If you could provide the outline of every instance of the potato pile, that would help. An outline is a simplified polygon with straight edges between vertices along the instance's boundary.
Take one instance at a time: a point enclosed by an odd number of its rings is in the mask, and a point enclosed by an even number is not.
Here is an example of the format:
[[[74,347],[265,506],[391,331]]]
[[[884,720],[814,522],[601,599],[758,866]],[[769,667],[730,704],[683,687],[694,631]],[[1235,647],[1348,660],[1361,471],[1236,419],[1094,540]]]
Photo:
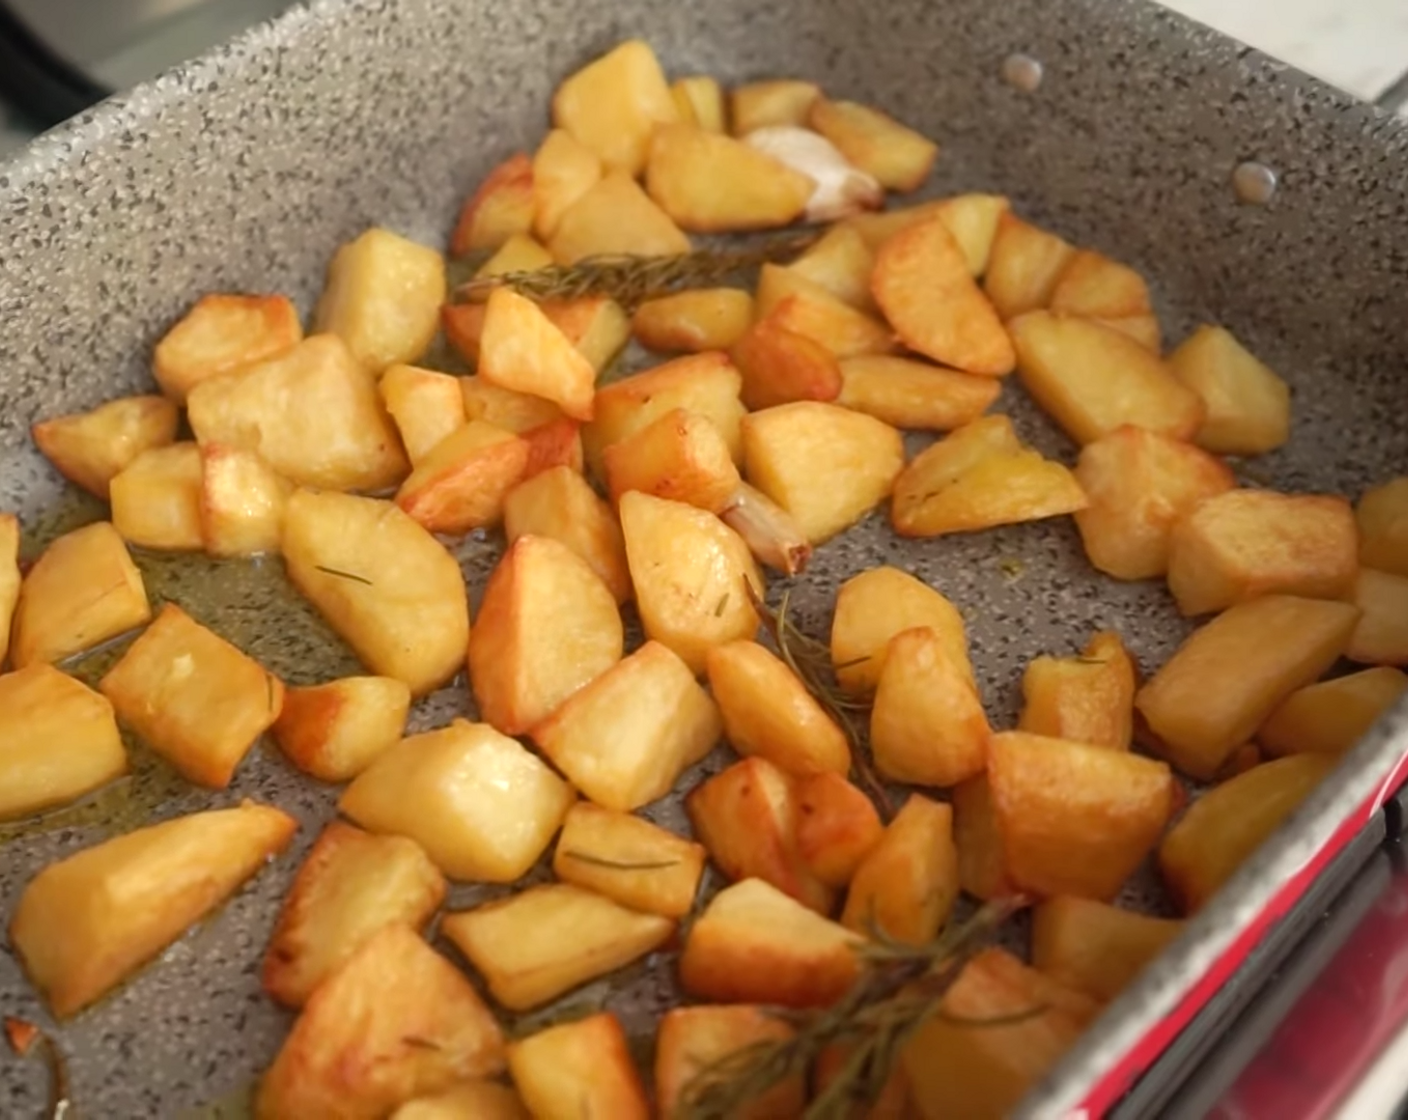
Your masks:
[[[265,732],[310,779],[347,785],[287,896],[262,964],[265,990],[298,1017],[258,1096],[267,1120],[681,1116],[691,1080],[730,1052],[792,1030],[767,1007],[824,1008],[854,983],[863,938],[932,941],[960,900],[1020,893],[1035,900],[1031,961],[991,948],[975,958],[904,1053],[871,1116],[999,1117],[1182,927],[1111,905],[1129,876],[1152,854],[1181,912],[1195,912],[1408,686],[1408,476],[1347,500],[1240,487],[1223,457],[1268,452],[1289,438],[1288,387],[1222,327],[1204,326],[1166,355],[1145,279],[1127,266],[1024,222],[999,195],[968,194],[880,212],[886,195],[922,186],[938,147],[882,113],[793,80],[723,89],[707,76],[667,82],[649,46],[630,41],[565,80],[541,148],[500,164],[463,205],[450,254],[488,254],[480,278],[620,255],[682,255],[692,235],[832,223],[796,260],[762,267],[755,288],[695,287],[624,307],[605,295],[533,300],[504,284],[481,302],[449,301],[443,254],[376,227],[337,250],[308,332],[283,295],[206,294],[155,347],[155,393],[35,424],[35,442],[67,479],[110,503],[110,517],[60,537],[22,575],[16,518],[0,524],[0,763],[0,818],[25,817],[82,797],[127,771],[120,724],[197,785],[221,790]],[[838,590],[829,642],[832,670],[881,776],[911,789],[889,821],[858,783],[848,731],[760,633],[764,570],[798,575],[814,550],[884,505],[898,535],[927,538],[1073,514],[1091,565],[1115,580],[1166,579],[1176,609],[1208,620],[1147,680],[1116,632],[1086,635],[1080,654],[1040,656],[1026,668],[1018,727],[990,726],[958,609],[936,589],[891,566],[858,571]],[[145,827],[45,868],[9,914],[11,941],[56,1017],[76,1015],[153,957],[288,845],[297,825],[279,808],[247,803]],[[294,688],[171,602],[154,614],[130,548],[281,557],[289,579],[356,654],[369,674]],[[684,1005],[659,1022],[651,1103],[620,1022],[606,1011],[510,1040],[496,1010],[524,1013],[657,951],[676,952]],[[1011,373],[1080,449],[1073,466],[1042,456],[992,407]],[[452,958],[423,936],[452,882],[514,884],[546,859],[553,878],[438,921]],[[507,542],[472,622],[464,576],[443,539],[498,530]],[[640,816],[724,739],[737,760],[686,792],[690,837]],[[412,706],[465,671],[477,716],[406,736]],[[793,1117],[838,1068],[839,1053],[772,1088],[747,1115]],[[65,661],[137,630],[95,692],[64,671]],[[465,377],[418,366],[440,330],[476,371]],[[602,378],[630,339],[669,358],[626,378]],[[902,430],[941,434],[907,462]],[[639,616],[647,640],[629,650],[623,607]],[[732,884],[700,901],[706,862]],[[1189,806],[1177,775],[1216,786]]]

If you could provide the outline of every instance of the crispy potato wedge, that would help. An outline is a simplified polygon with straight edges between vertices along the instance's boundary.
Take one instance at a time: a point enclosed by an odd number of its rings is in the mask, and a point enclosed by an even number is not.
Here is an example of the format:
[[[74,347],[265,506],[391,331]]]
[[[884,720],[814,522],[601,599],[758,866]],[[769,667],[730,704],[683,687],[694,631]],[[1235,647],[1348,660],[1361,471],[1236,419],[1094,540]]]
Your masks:
[[[632,814],[603,809],[589,802],[579,802],[567,813],[553,858],[553,871],[560,880],[594,891],[632,909],[681,919],[692,909],[707,855],[704,847]]]
[[[22,579],[19,561],[20,525],[17,517],[12,514],[0,513],[0,670],[4,667],[10,646],[12,623],[20,594]]]
[[[306,857],[284,901],[263,962],[262,985],[267,994],[287,1007],[302,1007],[317,987],[376,933],[394,923],[420,930],[444,901],[446,880],[416,843],[401,837],[373,835],[334,819],[323,831]]]
[[[733,135],[741,137],[762,127],[787,125],[804,126],[811,108],[820,96],[820,88],[814,83],[798,80],[783,79],[753,82],[738,86],[730,91],[729,97]]]
[[[398,364],[390,367],[384,372],[378,387],[385,408],[395,422],[411,463],[418,466],[442,440],[467,422],[464,397],[459,380],[455,376],[413,366]]]
[[[1158,860],[1161,874],[1173,897],[1186,914],[1198,911],[1250,856],[1313,791],[1340,761],[1333,754],[1305,753],[1258,765],[1209,791],[1193,803],[1160,844]]]
[[[378,1120],[409,1100],[447,1089],[465,1079],[486,1077],[504,1069],[504,1034],[468,980],[406,924],[391,924],[374,934],[312,994],[260,1087],[255,1114],[263,1120],[297,1116],[302,1120]]]
[[[1046,900],[1034,907],[1032,930],[1032,966],[1060,983],[1102,1002],[1112,1001],[1182,932],[1185,922],[1149,916],[1088,899],[1064,896]]]
[[[504,502],[504,530],[510,544],[527,535],[552,538],[564,544],[586,562],[607,587],[619,604],[631,597],[632,592],[623,539],[619,524],[610,506],[596,494],[580,473],[566,466],[554,466],[525,480],[508,493]]]
[[[517,272],[535,271],[553,265],[553,256],[545,246],[526,233],[515,233],[503,242],[488,260],[479,267],[474,274],[476,281]]]
[[[544,1004],[593,979],[608,974],[656,950],[673,936],[677,923],[669,918],[630,910],[601,895],[569,884],[557,883],[531,887],[497,901],[445,916],[440,928],[482,976],[495,999],[509,1010],[522,1011]]]
[[[680,961],[680,978],[686,992],[701,999],[730,1003],[755,1003],[797,1007],[827,1006],[845,993],[859,973],[858,936],[839,924],[812,911],[762,879],[747,879],[717,893],[691,926]]]
[[[795,787],[797,807],[796,834],[797,851],[806,867],[825,884],[834,888],[844,888],[851,880],[860,864],[880,840],[884,832],[877,810],[868,796],[839,773],[825,771],[798,779]]]
[[[726,108],[722,89],[717,80],[704,74],[677,79],[671,86],[671,94],[675,101],[680,120],[691,123],[707,132],[726,133]]]
[[[746,483],[740,483],[719,516],[724,523],[739,534],[759,562],[790,576],[799,574],[806,568],[812,553],[812,546],[793,517],[759,490]]]
[[[120,720],[192,782],[212,788],[226,788],[250,747],[279,717],[285,693],[281,680],[169,601],[153,621],[102,679],[99,688],[111,702]]]
[[[578,142],[598,156],[608,170],[635,177],[645,168],[651,139],[658,125],[673,124],[679,117],[661,66],[649,44],[635,38],[624,42],[568,77],[558,88],[552,99],[553,125],[570,133]]]
[[[1355,510],[1360,536],[1360,560],[1364,567],[1401,576],[1408,576],[1408,475],[1369,489],[1361,497]]]
[[[299,769],[325,782],[343,782],[352,779],[403,737],[411,700],[411,690],[405,682],[389,677],[363,676],[342,678],[316,686],[286,689],[282,709],[270,731],[281,750]]]
[[[975,897],[986,900],[1017,892],[1008,875],[1002,837],[988,776],[983,774],[961,783],[952,790],[951,797],[954,813],[953,827],[958,855],[958,873],[961,889]]]
[[[903,192],[915,191],[928,177],[938,153],[937,144],[880,112],[855,102],[830,100],[819,96],[811,105],[807,118],[807,124],[834,144],[853,165],[871,175],[888,189]]]
[[[135,566],[120,535],[110,522],[96,522],[56,538],[35,562],[21,583],[13,612],[10,652],[16,670],[38,662],[58,662],[143,624],[152,617],[141,573]]]
[[[145,451],[167,446],[174,441],[179,419],[177,407],[171,400],[160,396],[135,396],[110,401],[90,411],[40,421],[32,426],[31,433],[36,445],[65,478],[103,499],[108,499],[110,481]]]
[[[1074,513],[1088,559],[1097,569],[1119,579],[1136,580],[1161,576],[1167,571],[1173,526],[1203,502],[1236,487],[1236,478],[1226,464],[1191,444],[1135,426],[1124,426],[1082,448],[1074,475],[1089,499],[1088,507]]]
[[[299,490],[289,499],[285,516],[283,551],[289,578],[374,674],[404,680],[416,697],[434,690],[460,670],[469,636],[468,602],[463,575],[454,557],[422,527],[390,501]]]
[[[1175,780],[1166,764],[1129,753],[1018,732],[994,734],[989,743],[988,776],[1008,874],[1016,886],[1041,896],[1066,895],[1111,900],[1159,839],[1174,807]]]
[[[394,426],[382,407],[372,377],[360,367],[345,343],[334,334],[313,335],[282,356],[239,373],[201,382],[188,397],[188,419],[199,444],[216,443],[259,453],[277,473],[297,484],[333,490],[379,490],[400,482],[409,465]]]
[[[199,447],[201,464],[199,507],[200,531],[204,549],[208,554],[219,557],[248,556],[280,551],[283,522],[288,499],[294,490],[293,485],[276,473],[257,452],[211,442]]]
[[[840,300],[862,311],[872,313],[877,310],[870,289],[870,278],[874,265],[874,253],[857,227],[847,221],[832,226],[823,236],[786,267],[790,271],[819,285]]]
[[[1007,212],[999,215],[984,280],[984,291],[1000,316],[1006,320],[1031,311],[1048,307],[1060,276],[1076,253],[1073,247],[1057,236],[1025,222],[1014,214]]]
[[[215,293],[202,296],[156,345],[153,355],[153,374],[163,393],[178,405],[184,404],[189,392],[201,381],[223,376],[278,357],[294,348],[304,336],[294,303],[283,295],[248,295]]]
[[[1136,706],[1156,738],[1156,752],[1195,779],[1210,780],[1229,757],[1290,694],[1319,678],[1346,649],[1362,612],[1352,604],[1274,595],[1236,605],[1193,633],[1136,696]]]
[[[926,626],[943,638],[949,659],[965,666],[967,680],[974,682],[963,618],[955,606],[939,592],[909,573],[885,565],[858,573],[846,581],[838,591],[830,636],[832,660],[836,678],[843,690],[854,695],[871,695],[879,684],[891,639],[904,630]]]
[[[1219,454],[1250,455],[1263,454],[1287,442],[1290,428],[1290,389],[1283,380],[1251,354],[1226,328],[1203,325],[1168,356],[1168,368],[1179,381],[1198,394],[1205,404],[1205,417],[1196,434],[1196,443],[1208,450]]]
[[[648,193],[681,229],[697,232],[723,232],[778,228],[802,216],[816,184],[813,179],[775,158],[729,136],[681,123],[660,126],[653,135],[645,179]]]
[[[856,871],[851,882],[841,920],[844,925],[865,935],[877,931],[891,938],[917,945],[932,941],[947,920],[959,892],[958,859],[953,833],[952,807],[915,794],[910,796]]]
[[[736,1004],[675,1007],[663,1014],[657,1030],[654,1077],[660,1120],[679,1120],[687,1093],[697,1092],[704,1081],[695,1082],[702,1075],[712,1080],[711,1071],[728,1056],[753,1044],[786,1040],[794,1035],[794,1029],[762,1007]],[[794,1120],[802,1114],[806,1099],[805,1076],[800,1070],[778,1082],[739,1111],[735,1120]]]
[[[586,1116],[610,1117],[614,1120],[650,1120],[651,1110],[624,1031],[614,1014],[603,1012],[573,1021],[550,1026],[510,1044],[508,1056],[512,1077],[531,1113],[538,1120],[574,1120]]]
[[[570,132],[560,128],[550,131],[533,157],[531,169],[534,199],[533,233],[546,242],[555,233],[563,213],[603,177],[603,165],[596,153],[575,139]]]
[[[496,249],[514,234],[525,234],[531,232],[535,211],[535,196],[532,159],[524,153],[515,153],[489,173],[461,208],[450,242],[450,255],[458,257],[480,250]]]
[[[903,440],[897,430],[872,417],[821,401],[798,401],[747,415],[742,424],[746,472],[750,482],[786,510],[813,544],[820,544],[858,521],[885,499],[904,466]]]
[[[753,321],[754,308],[751,293],[733,288],[714,288],[683,291],[644,302],[633,314],[631,326],[635,339],[648,349],[659,352],[698,352],[729,349],[742,337]]]
[[[460,378],[460,386],[464,400],[467,421],[478,420],[521,435],[563,418],[564,414],[558,405],[546,399],[493,385],[476,375]]]
[[[704,758],[718,740],[723,728],[716,704],[694,679],[693,672],[675,653],[659,642],[649,641],[578,692],[530,734],[542,751],[589,799],[606,808],[627,813],[668,793],[683,770]]]
[[[1408,675],[1393,667],[1376,667],[1307,686],[1291,694],[1268,717],[1257,732],[1257,743],[1268,754],[1274,757],[1303,753],[1343,754],[1357,743],[1385,712],[1390,710],[1408,690]]]
[[[1118,633],[1103,630],[1092,637],[1079,656],[1064,658],[1041,656],[1029,663],[1022,678],[1023,705],[1017,729],[1025,732],[1119,750],[1129,750],[1133,726],[1133,702],[1138,681],[1136,667]]]
[[[1350,660],[1369,665],[1408,665],[1408,577],[1366,569],[1360,570],[1354,586],[1353,601],[1362,613],[1343,654]]]
[[[76,799],[127,773],[128,765],[110,701],[48,664],[40,662],[0,677],[0,820],[26,816]]]
[[[1343,599],[1349,597],[1359,568],[1357,528],[1350,503],[1341,497],[1235,489],[1207,499],[1176,523],[1170,536],[1167,582],[1181,613],[1190,616],[1211,613],[1266,594],[1280,593],[1313,598]]]
[[[948,431],[976,420],[995,402],[1001,390],[1001,383],[995,378],[972,375],[910,359],[880,355],[863,355],[840,361],[841,387],[836,403],[902,429]]]
[[[289,843],[298,824],[279,809],[246,802],[237,808],[195,813],[145,827],[85,849],[47,866],[28,883],[18,900],[9,928],[10,941],[55,1018],[67,1019],[103,995],[181,936],[187,928],[215,909]]]
[[[566,266],[594,255],[618,255],[667,256],[687,253],[690,248],[688,237],[632,177],[622,172],[611,172],[590,187],[562,213],[549,243],[554,259]]]
[[[842,390],[841,366],[828,348],[814,339],[782,327],[769,316],[758,322],[745,332],[732,349],[731,357],[743,376],[742,399],[747,409],[757,410],[801,400],[832,401]]]
[[[409,475],[396,494],[396,504],[416,522],[434,534],[461,535],[477,528],[492,526],[501,519],[505,496],[527,473],[531,451],[529,440],[482,420],[472,420],[444,439]]]
[[[338,803],[341,812],[370,832],[408,837],[417,842],[448,877],[457,881],[511,882],[525,873],[545,850],[574,800],[573,789],[524,746],[488,726],[457,719],[446,727],[406,738],[383,752],[346,789]]]
[[[623,651],[623,629],[615,598],[583,558],[552,537],[521,536],[508,548],[490,577],[470,633],[467,661],[471,686],[481,717],[507,735],[522,735],[552,714],[569,696],[620,661]]]
[[[470,1080],[433,1096],[419,1097],[400,1106],[392,1115],[391,1120],[526,1120],[533,1120],[517,1093],[506,1085],[486,1080]]]
[[[183,442],[144,451],[110,481],[111,522],[125,541],[135,546],[164,551],[200,551],[204,544],[201,519],[202,459],[199,447],[193,442]]]
[[[839,359],[865,354],[893,353],[897,348],[894,334],[887,325],[871,315],[843,301],[819,283],[791,269],[773,264],[764,264],[761,270],[756,296],[755,314],[758,319],[771,318],[777,326],[811,338],[825,346]]]
[[[691,505],[715,514],[722,512],[742,482],[725,438],[709,418],[681,409],[674,409],[605,449],[603,457],[607,486],[613,500],[619,503],[625,492],[634,491]]]
[[[478,377],[492,385],[544,398],[558,405],[566,414],[580,420],[591,420],[596,370],[534,302],[506,288],[496,288],[490,296],[480,345]]]
[[[1142,315],[1150,311],[1151,305],[1147,283],[1138,272],[1095,251],[1086,249],[1076,252],[1061,270],[1047,305],[1054,312],[1102,319],[1119,318]]]

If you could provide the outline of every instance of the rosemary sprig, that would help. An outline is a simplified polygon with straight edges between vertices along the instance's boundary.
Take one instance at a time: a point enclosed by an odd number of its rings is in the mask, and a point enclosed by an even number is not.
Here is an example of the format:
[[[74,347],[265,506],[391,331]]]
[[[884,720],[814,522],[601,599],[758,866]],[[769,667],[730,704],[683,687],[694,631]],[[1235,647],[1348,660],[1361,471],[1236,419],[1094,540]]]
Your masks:
[[[365,576],[339,569],[321,565],[314,565],[316,570],[328,575],[369,586],[373,586],[374,582]]]
[[[913,946],[873,933],[874,940],[856,949],[862,960],[861,974],[845,996],[829,1008],[807,1012],[777,1011],[795,1030],[788,1038],[753,1043],[698,1071],[685,1088],[679,1120],[728,1120],[785,1079],[808,1072],[822,1053],[839,1044],[847,1052],[844,1064],[806,1109],[802,1120],[848,1120],[856,1106],[873,1103],[883,1090],[906,1043],[927,1020],[942,1014],[942,1000],[970,959],[987,944],[998,927],[1028,900],[1018,896],[989,901],[965,922],[949,927],[931,943]],[[984,1021],[970,1025],[1004,1025],[1014,1019],[1009,1016],[991,1024]]]
[[[554,265],[531,271],[521,271],[474,279],[459,285],[453,292],[457,302],[483,301],[496,287],[506,287],[535,300],[563,300],[606,294],[630,311],[648,299],[688,289],[708,286],[767,263],[789,259],[817,240],[813,233],[775,237],[748,247],[736,249],[701,249],[685,254],[664,256],[604,255],[589,256],[571,265]]]

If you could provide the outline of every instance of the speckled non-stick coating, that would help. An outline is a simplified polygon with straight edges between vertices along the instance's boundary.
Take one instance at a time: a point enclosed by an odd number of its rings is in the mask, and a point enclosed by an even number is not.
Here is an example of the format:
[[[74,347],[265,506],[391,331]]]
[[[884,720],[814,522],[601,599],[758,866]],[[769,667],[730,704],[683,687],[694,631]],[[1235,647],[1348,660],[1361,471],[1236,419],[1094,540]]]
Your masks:
[[[708,71],[726,80],[795,74],[887,109],[943,143],[932,193],[981,188],[1007,193],[1025,214],[1128,261],[1150,277],[1171,339],[1210,319],[1227,324],[1295,387],[1292,444],[1261,464],[1281,487],[1358,493],[1368,482],[1408,469],[1408,314],[1407,130],[1388,118],[1152,6],[1108,0],[899,0],[861,5],[840,0],[729,0],[688,5],[638,0],[534,0],[482,6],[430,0],[318,2],[49,135],[0,171],[0,507],[22,515],[30,553],[54,527],[62,487],[27,439],[31,421],[150,387],[149,348],[200,291],[284,290],[308,309],[332,249],[372,222],[441,245],[460,199],[490,165],[541,137],[551,87],[574,66],[628,35],[650,39],[673,75]],[[227,907],[110,998],[59,1030],[81,1115],[94,1120],[179,1116],[237,1095],[273,1057],[289,1018],[258,993],[258,964],[281,894],[334,799],[265,750],[254,751],[227,792],[195,792],[145,769],[117,820],[126,825],[255,796],[293,810],[305,824],[294,847]],[[1068,519],[933,542],[900,542],[877,520],[824,547],[797,597],[806,623],[823,633],[836,583],[858,568],[889,561],[929,579],[964,609],[990,713],[998,725],[1015,715],[1021,666],[1037,652],[1075,650],[1096,627],[1117,627],[1149,669],[1185,634],[1161,585],[1121,585],[1092,575]],[[285,595],[277,564],[211,566],[142,558],[155,594],[178,599],[294,684],[317,680],[353,664],[314,615]],[[1117,1008],[1066,1064],[1037,1115],[1078,1097],[1081,1085],[1210,954],[1264,892],[1254,868],[1171,959]],[[91,812],[0,847],[0,917],[8,917],[23,885],[42,865],[103,838],[113,828]],[[638,1033],[670,991],[670,961],[663,957],[585,995],[608,999]],[[1302,821],[1302,848],[1344,799],[1364,790],[1404,729],[1402,712]],[[46,1084],[41,1065],[0,1055],[0,1117],[23,1120],[40,1115]],[[1235,164],[1260,158],[1281,173],[1281,188],[1268,208],[1238,206],[1229,185]],[[1001,405],[1036,446],[1070,461],[1072,446],[1009,384]],[[0,942],[0,1012],[51,1024],[5,945]],[[1046,80],[1030,95],[1000,81],[1002,59],[1017,50],[1042,62]],[[420,726],[467,710],[463,689],[446,690],[420,709]],[[470,581],[481,585],[494,545],[470,540],[461,551]],[[1296,836],[1261,861],[1266,877],[1281,874],[1297,859]],[[1135,902],[1157,908],[1161,899],[1146,889]]]

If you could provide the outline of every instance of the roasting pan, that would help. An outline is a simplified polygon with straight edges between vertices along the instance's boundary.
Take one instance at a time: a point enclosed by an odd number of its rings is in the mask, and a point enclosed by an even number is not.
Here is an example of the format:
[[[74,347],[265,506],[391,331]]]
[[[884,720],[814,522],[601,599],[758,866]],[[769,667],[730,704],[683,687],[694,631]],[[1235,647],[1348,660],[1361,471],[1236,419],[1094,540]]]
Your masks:
[[[41,138],[0,170],[0,507],[21,514],[28,552],[99,511],[73,502],[27,438],[31,422],[149,386],[149,348],[196,295],[207,290],[286,291],[309,309],[333,248],[373,222],[442,245],[460,199],[495,162],[541,137],[551,88],[573,68],[627,36],[648,38],[672,73],[710,72],[725,81],[793,74],[884,108],[940,140],[943,150],[929,193],[997,190],[1033,219],[1129,262],[1149,277],[1168,337],[1178,339],[1200,321],[1223,322],[1293,385],[1293,439],[1257,466],[1280,488],[1358,493],[1408,465],[1408,126],[1153,4],[1115,0],[771,0],[678,4],[645,0],[539,0],[469,5],[443,0],[325,0],[306,6]],[[237,1115],[249,1084],[273,1058],[289,1019],[259,992],[258,967],[280,898],[336,795],[294,774],[274,753],[253,751],[228,791],[199,793],[139,759],[135,778],[94,805],[52,816],[42,829],[0,831],[0,913],[7,921],[22,887],[43,865],[128,827],[257,795],[293,812],[304,825],[291,853],[117,993],[54,1033],[69,1062],[76,1110],[87,1119]],[[1103,1116],[1377,812],[1408,772],[1408,707],[1400,704],[1026,1101],[1025,1117]],[[909,568],[948,594],[964,611],[994,726],[1015,718],[1021,667],[1038,652],[1073,650],[1096,627],[1116,627],[1149,670],[1186,634],[1160,584],[1119,585],[1092,575],[1068,518],[935,541],[898,541],[879,519],[825,547],[793,596],[803,624],[823,633],[834,589],[848,573],[881,561]],[[141,557],[153,598],[175,598],[293,684],[352,670],[350,655],[283,588],[277,564],[223,564]],[[671,995],[671,959],[663,956],[575,997],[603,1001],[640,1035]],[[0,1055],[0,1117],[24,1120],[44,1113],[45,1069]],[[4,943],[0,942],[0,1012],[53,1026]],[[1074,448],[1010,385],[1000,406],[1042,451],[1070,459]],[[1276,191],[1259,205],[1238,200],[1233,172],[1249,160],[1276,174]],[[492,541],[470,538],[458,550],[474,596],[496,554]],[[466,709],[460,685],[419,705],[415,727],[433,726]],[[1124,900],[1152,912],[1166,905],[1151,875]],[[675,803],[653,811],[678,822]],[[479,896],[461,887],[452,906]]]

